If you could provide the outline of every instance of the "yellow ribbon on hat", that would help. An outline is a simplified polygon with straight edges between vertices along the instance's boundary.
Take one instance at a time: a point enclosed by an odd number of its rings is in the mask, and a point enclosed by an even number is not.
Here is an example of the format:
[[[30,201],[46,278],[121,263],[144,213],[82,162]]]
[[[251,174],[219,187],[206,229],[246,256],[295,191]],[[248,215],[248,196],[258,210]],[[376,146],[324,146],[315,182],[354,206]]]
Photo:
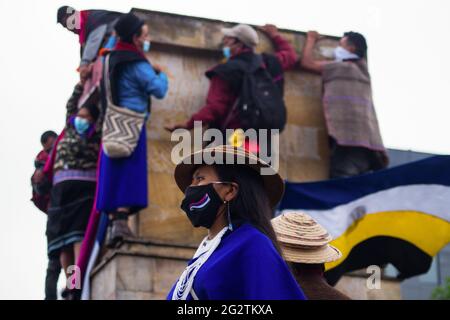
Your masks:
[[[245,135],[243,129],[236,129],[238,130],[234,130],[233,134],[230,137],[228,141],[231,146],[236,147],[242,147],[244,143],[245,139]]]

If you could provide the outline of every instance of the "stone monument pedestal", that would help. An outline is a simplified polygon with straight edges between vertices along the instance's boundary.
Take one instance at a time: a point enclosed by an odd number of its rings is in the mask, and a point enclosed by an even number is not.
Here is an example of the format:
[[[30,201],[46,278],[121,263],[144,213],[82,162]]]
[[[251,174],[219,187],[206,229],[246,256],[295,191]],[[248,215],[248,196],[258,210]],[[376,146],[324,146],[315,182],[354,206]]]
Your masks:
[[[187,261],[191,259],[195,252],[194,248],[156,244],[139,240],[134,240],[130,241],[125,241],[119,248],[110,250],[103,256],[101,261],[95,268],[91,274],[91,300],[164,300],[175,282],[184,270],[186,266]]]

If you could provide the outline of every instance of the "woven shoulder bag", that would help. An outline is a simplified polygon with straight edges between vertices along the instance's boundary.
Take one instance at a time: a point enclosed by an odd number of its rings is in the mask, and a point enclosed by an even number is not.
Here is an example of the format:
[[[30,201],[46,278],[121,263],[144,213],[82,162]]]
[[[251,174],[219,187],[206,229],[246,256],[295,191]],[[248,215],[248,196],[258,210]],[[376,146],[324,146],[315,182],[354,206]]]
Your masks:
[[[145,113],[139,113],[123,107],[118,106],[113,103],[109,75],[109,54],[105,60],[104,73],[103,77],[105,86],[107,106],[103,125],[102,140],[103,149],[106,155],[111,158],[122,158],[130,156],[134,151],[139,141],[141,130],[144,130],[145,117],[146,117]]]

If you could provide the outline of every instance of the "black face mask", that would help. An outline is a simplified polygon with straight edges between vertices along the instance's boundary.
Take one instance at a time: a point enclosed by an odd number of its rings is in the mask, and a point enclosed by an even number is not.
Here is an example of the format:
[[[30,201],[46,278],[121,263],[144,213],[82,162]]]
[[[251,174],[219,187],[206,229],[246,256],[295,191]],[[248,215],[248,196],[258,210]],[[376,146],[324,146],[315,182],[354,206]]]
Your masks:
[[[209,229],[213,224],[217,216],[218,210],[224,203],[213,187],[214,183],[200,186],[191,186],[186,189],[184,201],[182,201],[181,208],[186,214],[194,227],[204,227]]]

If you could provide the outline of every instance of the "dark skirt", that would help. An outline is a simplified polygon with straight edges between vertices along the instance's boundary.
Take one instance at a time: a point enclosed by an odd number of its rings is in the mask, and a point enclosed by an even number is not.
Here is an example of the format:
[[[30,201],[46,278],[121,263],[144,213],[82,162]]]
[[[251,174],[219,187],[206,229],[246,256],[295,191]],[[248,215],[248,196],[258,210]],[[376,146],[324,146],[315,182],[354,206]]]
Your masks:
[[[113,212],[122,207],[131,209],[131,214],[147,207],[148,203],[147,164],[146,128],[144,127],[141,132],[138,144],[132,155],[126,158],[109,158],[102,150],[101,155],[98,182],[99,183],[97,197],[97,211]]]
[[[46,233],[48,242],[48,252],[49,256],[59,255],[60,252],[64,247],[72,245],[83,240],[94,201],[96,186],[96,182],[86,181],[68,180],[57,184],[52,188],[50,200],[50,206],[48,210],[47,231]]]

